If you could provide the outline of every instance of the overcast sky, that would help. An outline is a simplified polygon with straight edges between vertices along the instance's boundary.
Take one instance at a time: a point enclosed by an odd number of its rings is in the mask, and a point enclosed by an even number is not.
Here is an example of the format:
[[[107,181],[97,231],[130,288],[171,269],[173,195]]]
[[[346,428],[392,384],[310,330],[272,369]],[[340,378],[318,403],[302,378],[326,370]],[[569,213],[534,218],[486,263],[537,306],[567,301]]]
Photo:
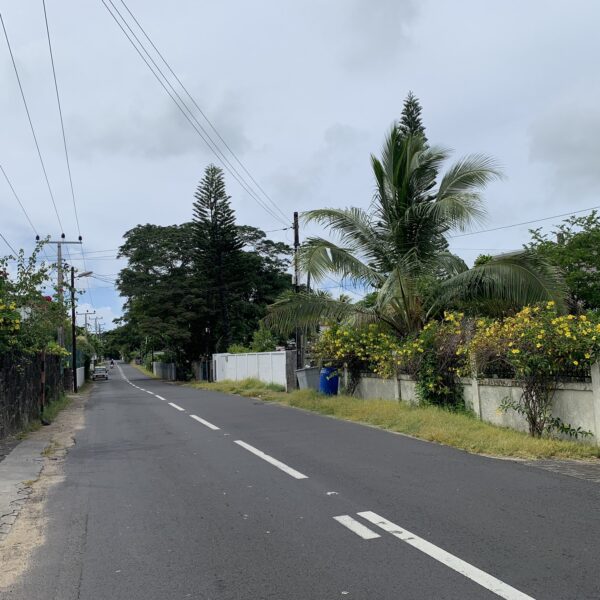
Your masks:
[[[487,189],[488,227],[506,225],[600,205],[600,78],[598,74],[600,5],[595,0],[486,2],[463,0],[274,0],[199,2],[192,0],[125,0],[231,148],[291,222],[293,211],[323,206],[368,206],[374,191],[368,156],[378,152],[391,123],[399,117],[405,95],[411,89],[423,104],[423,117],[430,142],[453,148],[456,157],[475,151],[491,155],[502,165],[506,178]],[[172,224],[190,220],[193,193],[206,165],[216,160],[139,58],[99,0],[46,0],[80,222],[89,270],[113,280],[120,267],[113,258],[125,232],[139,223]],[[0,0],[1,8],[67,239],[78,236],[70,193],[48,51],[41,0]],[[57,237],[61,233],[42,174],[5,41],[0,33],[0,160],[39,234]],[[528,238],[526,226],[453,239],[451,247],[470,264],[478,254],[519,248]],[[0,176],[0,230],[14,247],[32,250],[34,233],[6,184]],[[268,230],[284,227],[228,175],[226,180],[238,221]],[[92,295],[83,295],[81,309],[93,305],[108,320],[121,313],[121,299],[109,283],[89,278]],[[273,239],[291,241],[291,231],[270,233]]]

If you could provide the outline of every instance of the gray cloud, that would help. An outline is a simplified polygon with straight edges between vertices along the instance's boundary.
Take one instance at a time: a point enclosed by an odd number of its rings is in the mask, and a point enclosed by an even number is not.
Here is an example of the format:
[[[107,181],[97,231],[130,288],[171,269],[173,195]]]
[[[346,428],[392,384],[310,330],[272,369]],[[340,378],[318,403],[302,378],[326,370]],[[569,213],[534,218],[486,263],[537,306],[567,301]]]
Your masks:
[[[600,94],[588,89],[586,93],[581,93],[562,100],[537,118],[530,127],[530,157],[532,161],[541,163],[548,169],[552,185],[584,195],[599,192],[600,186]]]
[[[384,68],[397,58],[401,49],[410,43],[410,28],[417,15],[417,8],[415,0],[352,0],[346,14],[349,35],[346,40],[346,50],[343,62],[344,66],[350,70],[372,69],[377,66]]]
[[[98,115],[92,120],[85,114],[72,115],[68,121],[69,131],[73,132],[72,139],[73,149],[76,156],[86,159],[101,155],[127,155],[153,159],[175,157],[193,153],[203,155],[208,158],[211,154],[208,148],[172,100],[165,95],[164,98],[153,96],[153,103],[147,99],[141,100],[134,105],[114,108],[103,115]],[[236,153],[244,154],[252,145],[244,133],[240,103],[233,95],[229,95],[219,104],[207,110],[203,109],[222,136]],[[220,144],[213,130],[196,109],[188,103],[199,123],[210,136]]]

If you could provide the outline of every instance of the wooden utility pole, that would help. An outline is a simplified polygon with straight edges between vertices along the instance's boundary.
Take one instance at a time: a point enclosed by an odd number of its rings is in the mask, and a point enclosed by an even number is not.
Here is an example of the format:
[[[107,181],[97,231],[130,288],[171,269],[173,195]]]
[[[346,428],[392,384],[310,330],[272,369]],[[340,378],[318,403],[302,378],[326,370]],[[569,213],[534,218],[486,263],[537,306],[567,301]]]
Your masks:
[[[64,232],[61,235],[61,239],[56,241],[50,240],[46,243],[52,244],[56,244],[57,248],[57,292],[59,300],[62,305],[64,298],[63,266],[62,247],[63,244],[75,244],[82,245],[82,238],[80,235],[77,241],[66,241]],[[65,343],[64,336],[64,329],[63,325],[59,325],[57,335],[59,346],[64,347]],[[39,235],[36,236],[36,241],[40,241]]]
[[[293,224],[294,234],[294,288],[297,295],[300,291],[299,268],[299,249],[300,245],[298,212],[294,212]],[[303,368],[302,332],[300,327],[296,327],[295,331],[296,351],[296,364],[297,368]]]
[[[72,362],[73,384],[73,389],[74,393],[78,393],[77,372],[77,350],[76,346],[77,342],[76,335],[76,318],[75,295],[75,268],[71,265],[71,313],[72,321],[71,325],[72,333]]]

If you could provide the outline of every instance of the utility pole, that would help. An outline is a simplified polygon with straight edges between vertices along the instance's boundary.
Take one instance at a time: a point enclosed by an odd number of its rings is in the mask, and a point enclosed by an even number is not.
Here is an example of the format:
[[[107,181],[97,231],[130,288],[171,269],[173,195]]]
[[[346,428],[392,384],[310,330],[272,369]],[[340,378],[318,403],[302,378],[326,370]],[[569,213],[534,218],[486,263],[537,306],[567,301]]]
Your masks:
[[[95,323],[94,331],[97,336],[99,334],[99,330],[101,325],[99,325],[99,321],[103,319],[103,317],[99,316],[97,316],[93,319]]]
[[[299,269],[299,258],[298,253],[300,244],[298,212],[294,212],[293,218],[294,240],[294,287],[296,295],[300,292]],[[295,331],[296,349],[296,362],[297,368],[303,368],[302,332],[300,328],[296,327]]]
[[[56,244],[57,248],[57,261],[58,265],[57,274],[57,292],[59,299],[62,305],[64,299],[63,284],[63,272],[62,249],[62,244],[75,244],[82,245],[82,237],[78,236],[78,241],[66,241],[64,232],[61,235],[61,239],[56,241],[50,240],[46,243],[52,244]],[[64,347],[64,327],[59,324],[57,337],[59,346]],[[36,235],[36,241],[40,241],[39,235]]]
[[[84,316],[84,326],[87,336],[88,330],[88,315],[92,315],[96,314],[96,313],[95,309],[94,311],[88,311],[80,313],[76,313],[76,315],[80,316]]]
[[[72,362],[73,384],[73,390],[76,394],[78,390],[77,377],[77,350],[76,346],[77,342],[76,333],[76,314],[75,291],[75,268],[71,265],[71,317],[72,339]],[[91,275],[91,270],[78,275],[77,277],[83,277]],[[87,314],[86,316],[86,326],[87,324]]]
[[[76,318],[75,295],[75,268],[71,265],[71,300],[72,332],[72,362],[73,384],[73,390],[76,394],[78,390],[77,377],[77,351],[76,346],[77,342],[76,337]]]

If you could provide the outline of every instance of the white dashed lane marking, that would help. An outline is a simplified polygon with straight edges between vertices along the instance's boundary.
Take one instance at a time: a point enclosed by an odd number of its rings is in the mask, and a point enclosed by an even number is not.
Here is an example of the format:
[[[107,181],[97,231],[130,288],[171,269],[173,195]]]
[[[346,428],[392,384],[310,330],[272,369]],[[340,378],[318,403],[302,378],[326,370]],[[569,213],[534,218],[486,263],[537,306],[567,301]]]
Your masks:
[[[380,538],[381,536],[348,515],[341,515],[332,518],[338,522],[360,537],[366,540]]]
[[[283,471],[296,479],[307,479],[307,476],[292,468],[280,461],[270,456],[258,449],[240,440],[235,440],[235,443],[269,463]]]
[[[424,553],[453,570],[461,574],[505,600],[535,600],[527,595],[498,579],[474,566],[391,522],[371,511],[356,513],[361,517]]]
[[[185,409],[174,403],[170,402],[169,401],[169,405],[180,411],[185,411]]]
[[[192,414],[190,417],[195,420],[209,428],[213,430],[219,430],[220,428],[213,424],[197,416]]]
[[[157,398],[163,401],[165,401],[167,400],[163,397],[159,395],[156,395]]]

